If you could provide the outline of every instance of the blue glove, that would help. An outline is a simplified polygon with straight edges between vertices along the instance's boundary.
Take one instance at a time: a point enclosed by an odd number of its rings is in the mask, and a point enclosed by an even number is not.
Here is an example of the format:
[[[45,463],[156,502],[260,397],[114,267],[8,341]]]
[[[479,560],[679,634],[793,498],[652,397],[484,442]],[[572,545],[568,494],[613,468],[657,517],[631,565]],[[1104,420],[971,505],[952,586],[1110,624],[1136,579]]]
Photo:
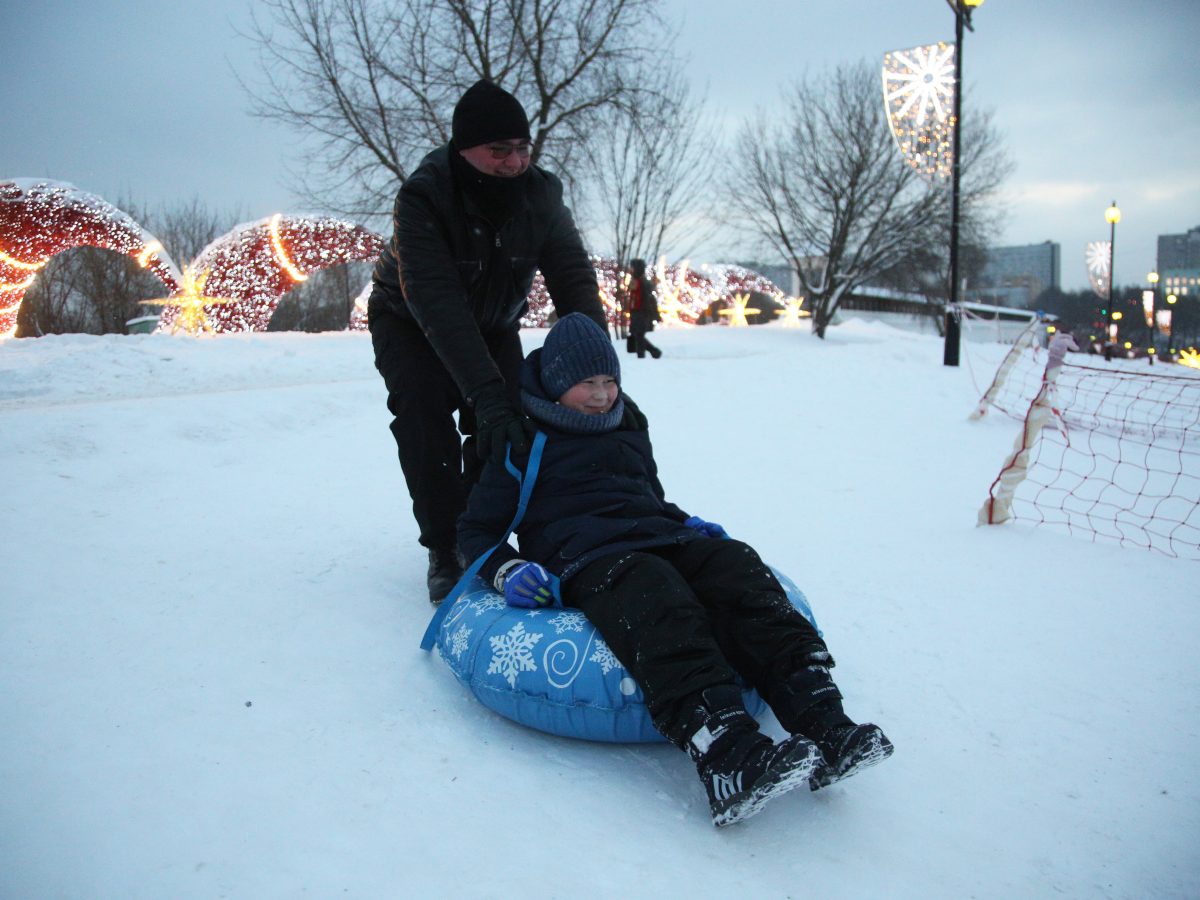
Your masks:
[[[532,609],[554,605],[555,600],[551,583],[551,576],[543,566],[534,562],[524,561],[502,572],[503,590],[507,604],[511,606]]]
[[[716,523],[706,521],[697,516],[691,516],[684,521],[684,525],[710,538],[725,538],[729,535],[722,526]]]

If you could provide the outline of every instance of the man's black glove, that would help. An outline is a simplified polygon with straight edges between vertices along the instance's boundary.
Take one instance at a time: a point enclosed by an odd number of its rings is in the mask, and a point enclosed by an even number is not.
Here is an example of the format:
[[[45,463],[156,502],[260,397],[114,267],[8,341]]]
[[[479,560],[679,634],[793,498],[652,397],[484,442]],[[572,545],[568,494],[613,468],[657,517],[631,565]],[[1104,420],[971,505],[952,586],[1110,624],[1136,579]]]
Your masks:
[[[622,392],[620,396],[623,402],[623,413],[621,423],[621,427],[631,430],[643,431],[648,429],[648,422],[646,417],[632,400]]]
[[[499,465],[503,465],[506,446],[511,442],[513,458],[528,456],[530,449],[530,440],[537,431],[533,423],[520,412],[508,397],[503,385],[491,384],[480,390],[472,400],[475,414],[476,430],[476,448],[480,458],[485,459],[491,456]]]

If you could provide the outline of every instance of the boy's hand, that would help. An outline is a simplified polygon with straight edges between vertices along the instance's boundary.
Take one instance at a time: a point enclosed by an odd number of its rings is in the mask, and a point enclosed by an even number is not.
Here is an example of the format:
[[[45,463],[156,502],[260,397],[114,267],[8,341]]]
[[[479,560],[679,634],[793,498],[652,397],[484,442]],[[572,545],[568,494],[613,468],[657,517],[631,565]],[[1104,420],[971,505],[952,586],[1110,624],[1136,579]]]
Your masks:
[[[704,520],[697,516],[692,516],[684,521],[684,525],[708,537],[715,538],[724,538],[729,536],[722,526],[716,523]]]
[[[495,585],[503,591],[507,604],[511,606],[533,609],[546,607],[555,604],[550,575],[544,567],[534,562],[516,560],[516,564],[498,573],[497,578],[502,584]]]

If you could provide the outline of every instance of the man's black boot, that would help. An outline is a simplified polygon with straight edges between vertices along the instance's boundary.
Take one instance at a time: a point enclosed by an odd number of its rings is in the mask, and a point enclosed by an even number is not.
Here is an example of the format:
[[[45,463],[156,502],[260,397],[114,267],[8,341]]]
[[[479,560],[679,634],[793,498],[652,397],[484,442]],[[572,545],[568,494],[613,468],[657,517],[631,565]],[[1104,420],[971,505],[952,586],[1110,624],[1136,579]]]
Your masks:
[[[712,687],[701,692],[688,726],[684,747],[693,760],[708,796],[713,823],[719,827],[730,825],[755,814],[771,799],[797,787],[808,785],[823,761],[817,746],[803,736],[793,736],[777,744],[759,731],[757,723],[744,709],[740,688],[732,685]]]
[[[456,547],[449,548],[433,548],[429,550],[429,566],[427,576],[427,583],[430,601],[434,606],[438,606],[462,576],[464,569],[462,559]]]

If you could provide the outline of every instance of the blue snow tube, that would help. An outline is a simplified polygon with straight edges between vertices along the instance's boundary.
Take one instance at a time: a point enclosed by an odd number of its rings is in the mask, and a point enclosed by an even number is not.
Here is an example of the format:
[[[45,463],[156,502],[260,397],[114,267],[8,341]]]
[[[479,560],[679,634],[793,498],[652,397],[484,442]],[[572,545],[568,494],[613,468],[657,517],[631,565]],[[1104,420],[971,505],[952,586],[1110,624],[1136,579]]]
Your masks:
[[[521,724],[552,734],[594,741],[627,743],[665,740],[653,726],[640,689],[584,615],[573,608],[522,609],[508,606],[503,596],[476,577],[456,598],[445,601],[449,606],[436,633],[436,646],[450,669],[484,706]],[[805,595],[790,579],[773,569],[794,606],[817,627]],[[755,691],[746,690],[746,709],[756,716],[765,705]]]
[[[442,658],[483,705],[523,725],[561,736],[608,742],[648,742],[665,740],[652,724],[639,686],[622,666],[585,616],[576,609],[559,608],[529,609],[509,607],[502,595],[476,576],[486,559],[514,533],[524,514],[536,479],[546,436],[540,431],[533,440],[526,472],[519,471],[507,457],[505,465],[521,487],[513,521],[500,541],[475,560],[434,614],[420,645],[427,652],[436,645]],[[806,597],[789,578],[772,568],[792,604],[817,628]],[[753,690],[746,690],[746,709],[757,715],[765,705]],[[553,592],[561,602],[556,578]]]

